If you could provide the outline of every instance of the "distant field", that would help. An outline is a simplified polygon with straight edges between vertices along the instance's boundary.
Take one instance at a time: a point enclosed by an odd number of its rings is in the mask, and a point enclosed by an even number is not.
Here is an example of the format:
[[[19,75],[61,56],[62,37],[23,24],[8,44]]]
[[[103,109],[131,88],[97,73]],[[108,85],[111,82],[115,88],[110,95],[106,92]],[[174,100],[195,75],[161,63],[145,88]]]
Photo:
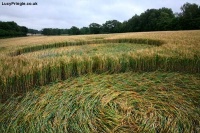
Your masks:
[[[4,39],[0,39],[0,98],[1,102],[0,107],[0,132],[164,132],[173,132],[177,133],[200,132],[200,31],[155,32],[127,33],[122,34],[69,36],[39,36],[27,37]]]

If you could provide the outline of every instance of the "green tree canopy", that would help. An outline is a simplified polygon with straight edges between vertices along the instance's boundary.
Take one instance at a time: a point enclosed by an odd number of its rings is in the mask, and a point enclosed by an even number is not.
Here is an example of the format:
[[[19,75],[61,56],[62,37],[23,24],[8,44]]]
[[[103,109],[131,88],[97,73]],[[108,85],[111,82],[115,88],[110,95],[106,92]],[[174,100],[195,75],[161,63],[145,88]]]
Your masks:
[[[103,25],[102,28],[104,33],[119,33],[121,28],[121,22],[120,22],[116,20],[108,20],[110,21],[106,21]]]
[[[78,27],[74,26],[72,26],[69,30],[70,35],[79,35],[80,33],[80,31]]]
[[[80,29],[80,33],[83,34],[90,34],[90,29],[87,27],[83,27]]]
[[[93,34],[97,34],[101,33],[101,25],[97,23],[92,23],[89,25],[90,33]]]
[[[28,31],[27,27],[23,26],[16,25],[18,24],[12,21],[13,22],[4,22],[0,21],[0,38],[9,37],[25,36],[26,36],[26,35]]]
[[[199,6],[196,4],[185,3],[181,8],[182,13],[181,11],[180,16],[180,23],[182,27],[182,29],[186,30],[193,29],[200,29],[200,6]]]

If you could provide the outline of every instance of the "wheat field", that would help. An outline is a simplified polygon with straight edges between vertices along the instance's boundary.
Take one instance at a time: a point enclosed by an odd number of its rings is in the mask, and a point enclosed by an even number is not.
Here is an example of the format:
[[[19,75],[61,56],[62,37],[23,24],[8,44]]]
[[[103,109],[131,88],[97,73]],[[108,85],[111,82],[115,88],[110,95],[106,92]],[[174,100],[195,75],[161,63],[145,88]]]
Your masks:
[[[40,36],[13,38],[0,40],[0,113],[0,132],[87,132],[165,132],[186,133],[191,132],[195,133],[200,132],[200,30],[195,31],[175,31],[110,34],[69,36]]]

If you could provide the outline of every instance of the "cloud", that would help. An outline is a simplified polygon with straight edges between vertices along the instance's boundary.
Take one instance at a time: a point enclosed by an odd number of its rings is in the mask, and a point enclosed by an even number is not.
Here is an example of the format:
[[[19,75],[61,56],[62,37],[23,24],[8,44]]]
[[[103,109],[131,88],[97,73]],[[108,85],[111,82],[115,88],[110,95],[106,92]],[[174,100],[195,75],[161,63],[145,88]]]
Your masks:
[[[174,12],[180,12],[180,8],[183,4],[187,2],[187,0],[176,1],[172,0],[167,0],[163,1],[157,0],[152,1],[146,0],[135,1],[131,0],[105,0],[107,1],[99,0],[41,0],[21,0],[24,2],[36,2],[39,4],[36,6],[8,6],[2,5],[2,2],[18,2],[18,0],[0,0],[0,21],[16,21],[19,25],[23,25],[29,28],[40,29],[48,27],[57,28],[69,28],[72,26],[76,26],[80,28],[84,26],[88,26],[90,23],[95,22],[100,24],[104,23],[108,20],[112,20],[115,19],[121,21],[127,20],[136,14],[140,14],[148,9],[155,8],[157,9],[163,7],[172,8]],[[200,5],[200,0],[190,0],[190,3],[195,3]]]

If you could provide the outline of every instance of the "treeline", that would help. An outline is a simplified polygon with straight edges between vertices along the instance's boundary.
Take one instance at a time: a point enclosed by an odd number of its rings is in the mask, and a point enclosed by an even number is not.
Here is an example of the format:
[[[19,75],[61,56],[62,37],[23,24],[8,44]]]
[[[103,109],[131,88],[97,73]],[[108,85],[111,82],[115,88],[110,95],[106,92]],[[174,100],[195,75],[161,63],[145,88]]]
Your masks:
[[[41,34],[41,31],[34,29],[28,29],[28,33],[31,34]]]
[[[14,22],[4,22],[0,21],[0,38],[14,37],[25,36],[27,35],[28,29],[27,27],[23,26],[16,25],[18,24]]]
[[[115,33],[132,32],[153,31],[157,31],[178,30],[189,30],[200,29],[200,6],[196,4],[186,3],[181,7],[181,12],[179,13],[173,13],[172,9],[168,8],[153,9],[149,9],[140,15],[136,15],[131,18],[127,21],[122,22],[122,23],[116,20],[110,20],[105,22],[104,24],[92,23],[87,27],[83,27],[79,29],[78,27],[74,26],[73,26],[69,29],[62,29],[44,28],[41,33],[45,35],[57,35],[66,34],[70,35],[89,34],[94,34]]]

